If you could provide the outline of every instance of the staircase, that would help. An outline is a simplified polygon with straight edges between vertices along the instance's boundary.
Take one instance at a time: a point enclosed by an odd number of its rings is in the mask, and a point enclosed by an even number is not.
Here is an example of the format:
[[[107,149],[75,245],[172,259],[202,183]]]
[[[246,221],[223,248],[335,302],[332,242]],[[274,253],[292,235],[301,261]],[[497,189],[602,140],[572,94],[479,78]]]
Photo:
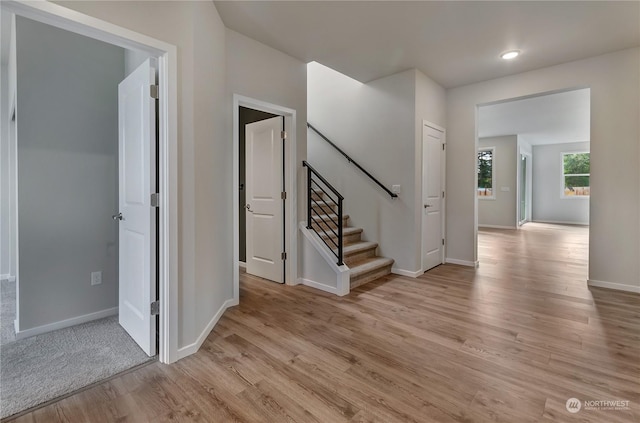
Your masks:
[[[394,262],[393,259],[377,256],[376,251],[379,243],[362,240],[363,228],[348,227],[349,215],[342,216],[343,263],[349,267],[350,273],[350,288],[352,289],[391,273],[391,267]],[[312,226],[325,243],[330,246],[338,244],[337,224],[338,204],[320,190],[312,190],[313,221]],[[338,254],[336,248],[333,253]]]

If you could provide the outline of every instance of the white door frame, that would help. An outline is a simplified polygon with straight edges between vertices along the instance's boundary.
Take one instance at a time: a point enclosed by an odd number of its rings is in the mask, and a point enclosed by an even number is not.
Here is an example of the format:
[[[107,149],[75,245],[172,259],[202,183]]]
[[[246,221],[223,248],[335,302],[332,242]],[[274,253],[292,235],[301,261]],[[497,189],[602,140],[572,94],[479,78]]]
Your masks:
[[[285,202],[285,226],[284,224],[287,259],[285,263],[285,283],[289,285],[297,285],[297,175],[298,163],[296,149],[296,110],[240,95],[234,93],[233,98],[233,223],[234,227],[233,250],[233,305],[239,304],[239,269],[240,265],[239,256],[239,107],[245,107],[277,115],[284,116],[287,135],[285,143],[285,159],[284,163],[285,187],[287,194]]]
[[[423,258],[425,254],[425,250],[424,243],[422,238],[423,230],[422,226],[423,222],[423,208],[424,200],[423,196],[424,166],[423,158],[424,138],[424,127],[427,126],[437,130],[443,133],[442,138],[442,142],[445,146],[441,154],[441,191],[446,193],[446,129],[426,120],[422,120],[422,130],[420,134],[420,148],[419,155],[421,163],[420,181],[418,185],[416,206],[420,220],[420,269],[419,274],[424,273]],[[444,264],[446,260],[446,249],[447,245],[446,236],[446,194],[441,203],[441,218],[442,238],[446,241],[441,251],[441,263]]]
[[[178,223],[177,218],[178,207],[177,88],[177,50],[175,46],[47,1],[3,0],[0,5],[3,11],[11,13],[124,48],[142,51],[158,58],[158,79],[160,87],[158,120],[159,124],[159,182],[158,192],[160,193],[159,242],[160,259],[158,264],[159,276],[160,323],[159,330],[159,360],[164,363],[170,363],[178,360]]]
[[[518,230],[524,223],[532,221],[531,220],[532,178],[528,177],[532,174],[532,154],[521,150],[518,144],[517,153],[517,181],[516,179],[517,189],[516,225]],[[526,190],[525,206],[527,219],[524,221],[520,220],[521,213],[522,191],[521,193],[522,163],[521,156],[527,156],[527,165],[525,178]]]

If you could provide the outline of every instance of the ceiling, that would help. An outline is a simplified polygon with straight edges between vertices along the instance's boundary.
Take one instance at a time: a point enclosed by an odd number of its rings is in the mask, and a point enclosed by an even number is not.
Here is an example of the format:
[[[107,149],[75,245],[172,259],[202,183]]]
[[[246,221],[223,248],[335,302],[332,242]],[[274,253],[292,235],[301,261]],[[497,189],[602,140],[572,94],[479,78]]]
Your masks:
[[[478,134],[479,138],[509,135],[521,135],[523,139],[533,145],[551,144],[590,141],[590,89],[577,90],[510,101],[480,107],[478,111]]]
[[[448,88],[509,75],[633,47],[640,46],[640,2],[590,1],[499,1],[493,2],[419,1],[215,1],[216,6],[227,27],[306,62],[317,61],[362,82],[366,82],[412,68],[417,68],[444,87]],[[521,49],[522,55],[513,61],[505,61],[499,58],[500,53],[512,49]]]

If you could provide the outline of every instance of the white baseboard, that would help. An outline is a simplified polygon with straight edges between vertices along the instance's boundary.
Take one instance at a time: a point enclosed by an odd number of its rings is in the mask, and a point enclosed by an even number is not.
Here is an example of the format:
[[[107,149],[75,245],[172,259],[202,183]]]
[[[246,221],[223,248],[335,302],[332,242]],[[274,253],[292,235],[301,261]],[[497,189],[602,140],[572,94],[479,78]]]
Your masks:
[[[478,228],[483,228],[502,229],[512,229],[514,230],[518,228],[515,226],[510,226],[496,225],[478,224]]]
[[[118,315],[119,307],[115,307],[96,312],[44,325],[20,331],[16,326],[16,340],[23,339],[37,335],[73,326],[99,319],[115,315]]]
[[[16,277],[9,274],[4,274],[0,275],[0,281],[5,281],[5,280],[10,282],[14,282],[16,281]]]
[[[246,269],[246,262],[239,261],[238,263],[240,268],[245,269]]]
[[[543,220],[533,220],[530,222],[539,223],[555,224],[568,225],[585,226],[589,226],[589,222],[581,222],[563,221]]]
[[[640,293],[640,286],[624,284],[617,283],[604,281],[601,281],[589,279],[587,282],[589,287],[595,287],[606,288],[614,290],[624,291],[627,292]]]
[[[337,295],[340,295],[338,291],[337,287],[335,287],[324,284],[318,282],[303,278],[298,278],[298,283],[307,286],[327,292]]]
[[[470,261],[462,260],[451,258],[445,258],[445,263],[460,265],[465,266],[472,267],[476,268],[479,267],[479,261],[474,261],[476,262]]]
[[[423,270],[414,271],[410,271],[402,269],[397,268],[393,268],[392,267],[391,272],[393,274],[410,277],[412,278],[416,278],[424,274]]]
[[[238,300],[233,298],[226,300],[210,321],[195,342],[191,344],[185,346],[178,349],[178,360],[184,358],[197,352],[217,323],[227,309],[238,304]]]

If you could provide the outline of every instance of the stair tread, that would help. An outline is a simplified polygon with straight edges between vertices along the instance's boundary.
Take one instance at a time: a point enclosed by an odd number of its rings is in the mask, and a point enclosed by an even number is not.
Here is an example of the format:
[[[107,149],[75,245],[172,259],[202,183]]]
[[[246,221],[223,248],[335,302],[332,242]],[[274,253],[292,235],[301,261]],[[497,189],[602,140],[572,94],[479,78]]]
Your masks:
[[[353,235],[354,234],[360,233],[364,232],[362,228],[350,227],[343,227],[343,236]],[[327,235],[323,233],[324,234],[320,234],[321,238],[334,237],[336,236],[331,233],[330,235]]]
[[[330,214],[318,215],[316,214],[312,216],[312,217],[314,221],[322,221],[321,218],[324,218],[325,220],[338,218],[336,214]],[[345,220],[349,218],[349,215],[345,214],[343,216],[343,220]]]
[[[351,280],[359,276],[366,274],[394,263],[394,259],[383,257],[377,256],[375,257],[367,258],[354,264],[350,269]]]

